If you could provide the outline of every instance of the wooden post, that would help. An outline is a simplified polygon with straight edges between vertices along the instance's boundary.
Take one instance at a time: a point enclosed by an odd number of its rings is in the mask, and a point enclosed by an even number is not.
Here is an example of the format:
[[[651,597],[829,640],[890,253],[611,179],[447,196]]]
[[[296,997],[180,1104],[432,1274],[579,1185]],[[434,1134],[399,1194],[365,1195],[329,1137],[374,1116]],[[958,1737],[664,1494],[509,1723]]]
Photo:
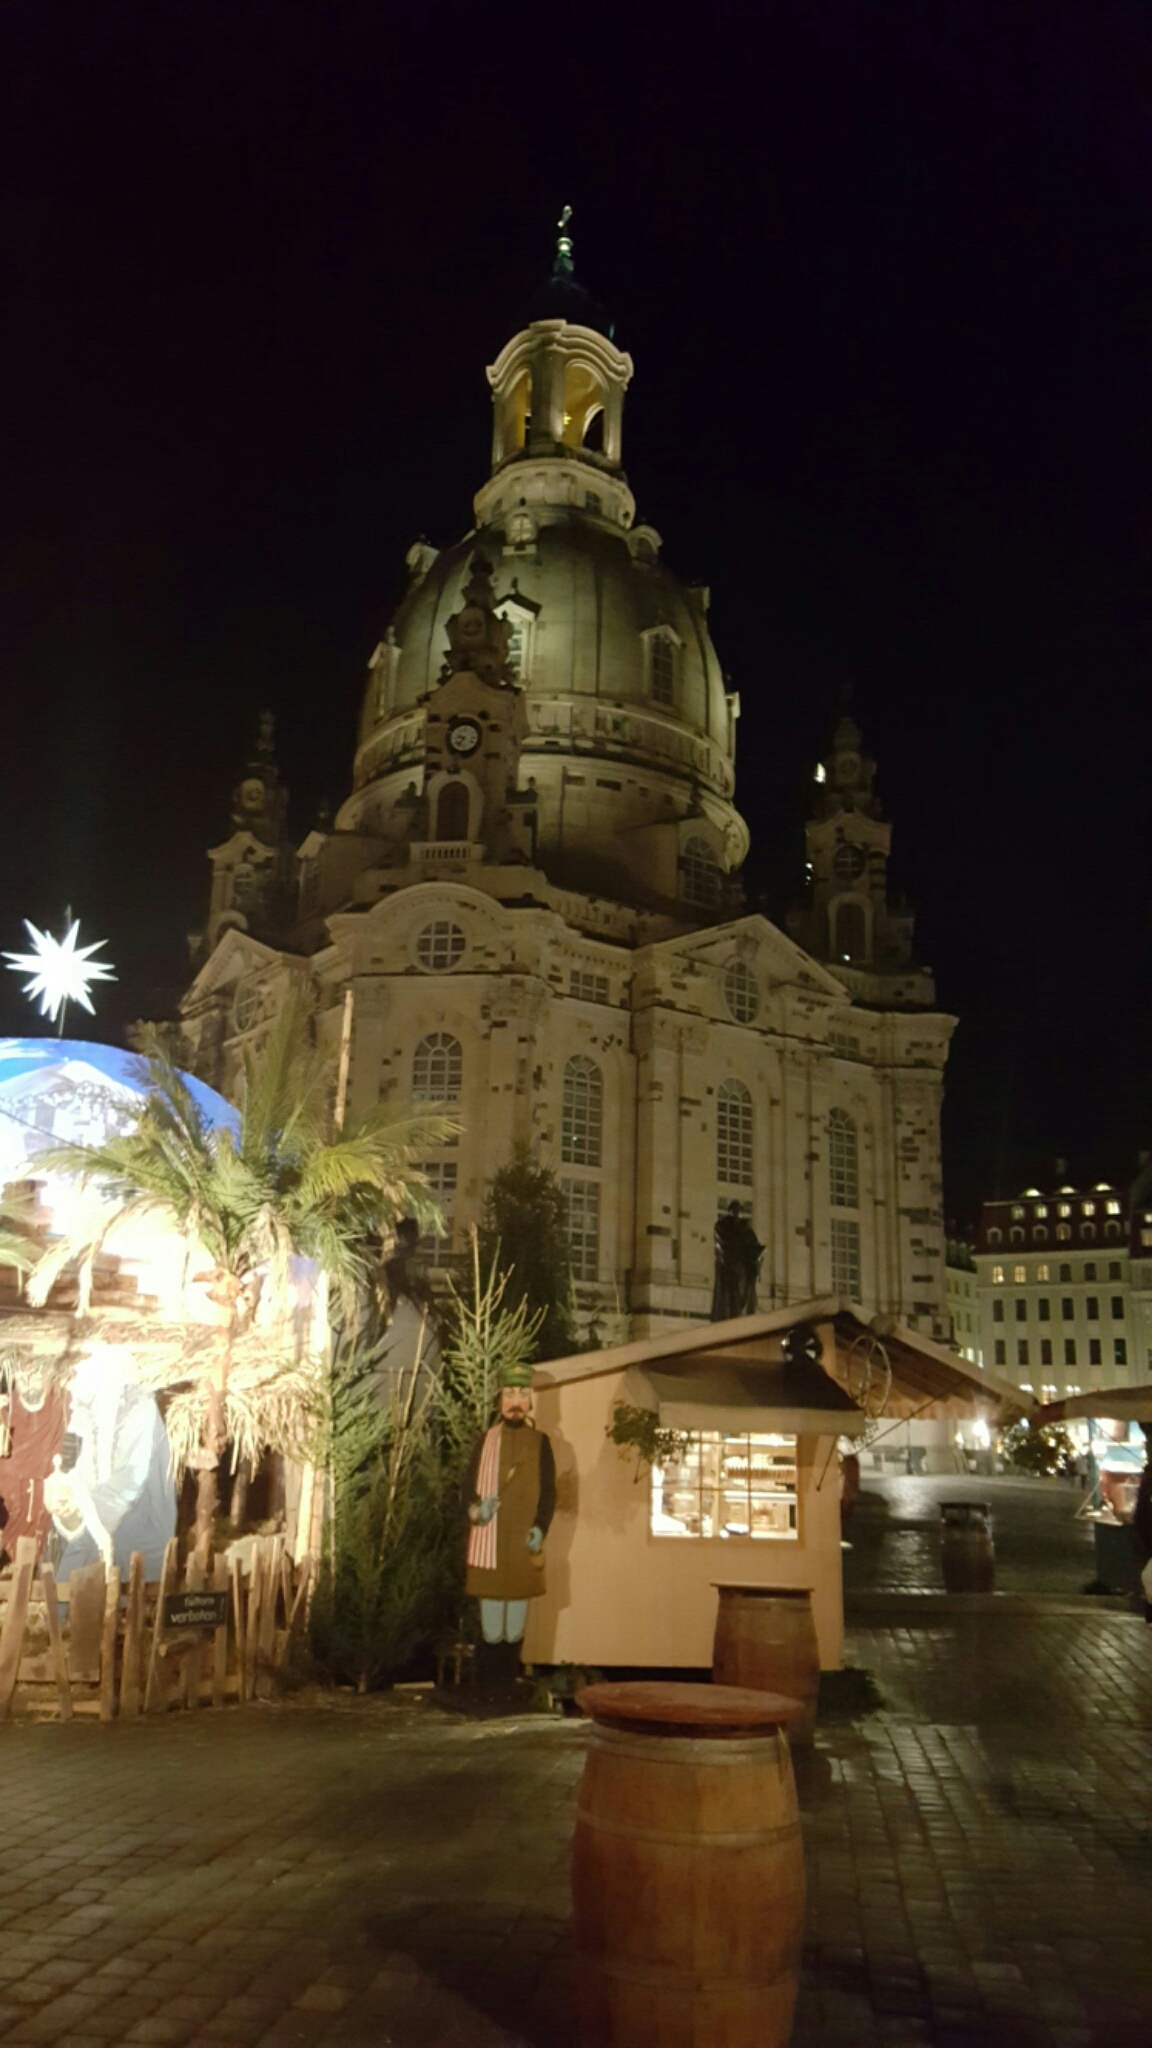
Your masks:
[[[116,1648],[120,1593],[120,1571],[114,1565],[106,1577],[101,1648],[101,1663],[99,1689],[99,1717],[102,1722],[109,1722],[114,1718],[116,1697],[115,1686]]]
[[[226,1616],[224,1623],[214,1631],[213,1640],[211,1702],[213,1707],[224,1706],[225,1694],[228,1640],[228,1624]],[[227,1595],[229,1588],[229,1571],[226,1557],[221,1553],[215,1558],[213,1580],[214,1590]]]
[[[282,1667],[286,1662],[295,1631],[306,1615],[307,1598],[312,1562],[311,1558],[307,1556],[301,1561],[295,1597],[287,1616],[287,1625],[280,1651],[279,1663]]]
[[[140,1714],[142,1697],[142,1665],[144,1610],[144,1559],[140,1552],[132,1552],[130,1560],[130,1572],[126,1608],[126,1619],[119,1705],[120,1718],[135,1718]]]
[[[165,1710],[167,1703],[167,1679],[159,1655],[163,1624],[163,1613],[165,1597],[172,1588],[177,1572],[178,1550],[177,1539],[173,1536],[166,1545],[157,1597],[149,1656],[144,1702],[145,1713]]]
[[[270,1539],[264,1564],[262,1601],[256,1672],[256,1697],[270,1699],[274,1690],[274,1657],[276,1613],[280,1589],[280,1569],[284,1538],[278,1534]]]
[[[233,1558],[231,1565],[232,1600],[238,1681],[237,1698],[242,1703],[245,1697],[244,1684],[245,1646],[246,1642],[243,1583],[243,1568],[239,1558]]]
[[[183,1708],[187,1710],[197,1707],[199,1703],[199,1687],[202,1658],[202,1639],[195,1634],[192,1646],[187,1649],[181,1660],[180,1690]],[[204,1572],[200,1557],[194,1553],[188,1560],[185,1577],[185,1590],[189,1592],[202,1590],[204,1582]]]
[[[72,1683],[98,1683],[101,1675],[101,1649],[103,1633],[105,1600],[105,1574],[102,1559],[73,1571],[68,1583],[69,1629],[68,1662]]]
[[[62,1637],[54,1573],[50,1565],[44,1564],[41,1568],[41,1581],[45,1603],[48,1633],[57,1691],[60,1720],[71,1720],[73,1711],[67,1661]]]
[[[0,1719],[9,1718],[23,1647],[24,1631],[34,1572],[37,1546],[34,1537],[17,1538],[14,1571],[0,1639]]]
[[[242,1700],[254,1698],[256,1663],[263,1580],[263,1561],[258,1540],[252,1547],[243,1667]]]

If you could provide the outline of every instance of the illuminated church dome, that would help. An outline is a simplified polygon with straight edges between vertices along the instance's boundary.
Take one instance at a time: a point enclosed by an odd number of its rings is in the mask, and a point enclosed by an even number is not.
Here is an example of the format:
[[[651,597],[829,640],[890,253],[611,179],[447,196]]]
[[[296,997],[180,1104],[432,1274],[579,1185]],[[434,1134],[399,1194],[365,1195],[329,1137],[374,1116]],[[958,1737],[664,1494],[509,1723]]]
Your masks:
[[[519,793],[532,793],[532,856],[555,882],[694,917],[736,900],[727,881],[747,853],[748,831],[733,805],[736,698],[727,690],[707,628],[707,590],[682,584],[662,563],[660,536],[635,522],[635,503],[622,466],[622,420],[632,361],[599,329],[549,314],[513,336],[488,372],[493,408],[492,472],[474,499],[475,529],[441,553],[419,542],[408,553],[410,587],[373,659],[355,763],[354,791],[337,818],[340,829],[397,839],[410,833],[412,772],[423,764],[426,722],[443,679],[450,622],[461,610],[477,556],[491,569],[485,600],[508,626],[507,672],[523,693],[525,728],[519,751]],[[548,301],[591,316],[592,305],[570,277],[570,248],[564,235]],[[455,838],[432,815],[423,822],[421,838]]]

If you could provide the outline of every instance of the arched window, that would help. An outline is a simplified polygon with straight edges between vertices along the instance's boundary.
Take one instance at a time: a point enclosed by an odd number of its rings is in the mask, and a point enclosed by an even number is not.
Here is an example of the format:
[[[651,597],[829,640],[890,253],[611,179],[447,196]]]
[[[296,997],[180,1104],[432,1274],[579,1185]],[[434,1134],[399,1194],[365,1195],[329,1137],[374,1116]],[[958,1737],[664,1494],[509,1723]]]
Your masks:
[[[742,1024],[755,1020],[759,1006],[759,994],[756,979],[745,963],[738,959],[729,964],[724,974],[723,989],[727,1005],[734,1019]]]
[[[654,634],[649,641],[650,689],[653,703],[671,707],[675,699],[676,661],[676,649],[673,641],[664,634]]]
[[[414,1103],[439,1102],[455,1102],[459,1100],[462,1087],[462,1049],[459,1041],[447,1032],[434,1032],[425,1037],[416,1047],[413,1063],[412,1098]]]
[[[455,778],[441,786],[437,799],[435,836],[437,841],[460,841],[469,838],[469,789],[461,779]]]
[[[714,908],[719,901],[721,872],[711,847],[705,839],[693,837],[685,841],[682,852],[682,894],[685,902],[706,908]]]
[[[742,1082],[731,1080],[720,1085],[717,1098],[717,1179],[721,1184],[751,1187],[753,1180],[753,1110],[750,1092]]]
[[[583,1056],[575,1056],[566,1063],[563,1080],[561,1144],[561,1159],[565,1163],[599,1167],[602,1162],[602,1127],[603,1087],[601,1071],[594,1062]]]
[[[859,1205],[859,1177],[857,1128],[853,1119],[844,1109],[834,1108],[829,1114],[829,1180],[831,1205],[836,1208],[856,1209]]]
[[[1002,1241],[1002,1232],[999,1227],[994,1226],[989,1228],[987,1235],[987,1240],[989,1244],[999,1245]]]
[[[833,950],[837,960],[850,963],[864,960],[867,951],[865,914],[863,904],[849,898],[836,907],[835,916]]]

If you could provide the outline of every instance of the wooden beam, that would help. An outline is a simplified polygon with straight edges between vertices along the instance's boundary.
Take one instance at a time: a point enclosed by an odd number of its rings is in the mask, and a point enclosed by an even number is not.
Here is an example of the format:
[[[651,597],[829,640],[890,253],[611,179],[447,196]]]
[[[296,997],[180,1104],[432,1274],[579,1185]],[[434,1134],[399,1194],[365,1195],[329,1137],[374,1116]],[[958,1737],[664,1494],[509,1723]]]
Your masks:
[[[144,1700],[144,1713],[163,1711],[167,1704],[167,1681],[159,1655],[159,1650],[163,1627],[163,1611],[165,1598],[174,1585],[178,1564],[178,1540],[174,1537],[166,1544],[157,1596],[150,1649]]]
[[[142,1701],[142,1676],[144,1612],[144,1560],[141,1552],[133,1552],[131,1556],[119,1706],[120,1718],[135,1718],[140,1714]]]
[[[114,1717],[116,1695],[115,1691],[116,1649],[121,1577],[119,1569],[113,1565],[106,1578],[101,1647],[101,1666],[99,1688],[99,1717],[102,1722],[110,1722]]]
[[[0,1719],[7,1719],[10,1715],[22,1653],[25,1626],[35,1566],[37,1546],[34,1537],[17,1538],[13,1577],[0,1637]]]
[[[51,1655],[56,1685],[60,1720],[65,1721],[72,1719],[73,1708],[66,1653],[63,1642],[54,1573],[51,1565],[43,1564],[40,1573],[45,1605]]]

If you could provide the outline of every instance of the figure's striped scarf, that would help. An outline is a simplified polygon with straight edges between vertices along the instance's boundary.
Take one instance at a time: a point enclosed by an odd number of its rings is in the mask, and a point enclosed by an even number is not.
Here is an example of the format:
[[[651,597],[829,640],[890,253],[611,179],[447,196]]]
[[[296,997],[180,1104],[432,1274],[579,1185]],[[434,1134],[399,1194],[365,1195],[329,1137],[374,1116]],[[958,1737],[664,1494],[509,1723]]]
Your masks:
[[[486,1433],[479,1462],[476,1489],[479,1499],[483,1500],[499,1492],[500,1458],[503,1423],[497,1422]],[[474,1524],[470,1527],[467,1550],[467,1565],[481,1569],[495,1570],[497,1561],[497,1524],[499,1508],[486,1524]]]

